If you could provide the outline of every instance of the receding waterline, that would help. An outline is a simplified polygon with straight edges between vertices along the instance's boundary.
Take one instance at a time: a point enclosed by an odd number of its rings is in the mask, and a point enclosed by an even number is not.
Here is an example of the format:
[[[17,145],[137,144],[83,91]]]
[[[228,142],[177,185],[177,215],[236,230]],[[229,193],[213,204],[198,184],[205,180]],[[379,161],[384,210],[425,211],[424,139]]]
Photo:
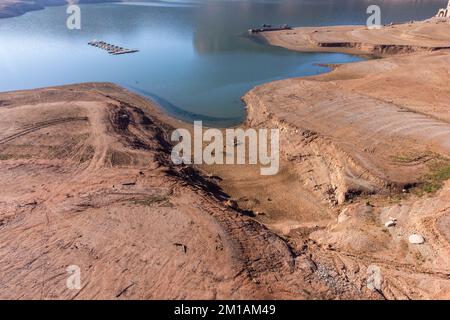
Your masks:
[[[266,23],[298,26],[307,25],[323,25],[341,23],[363,23],[365,16],[365,8],[352,5],[352,11],[332,7],[336,11],[329,14],[330,1],[318,1],[311,5],[302,1],[220,1],[216,0],[192,1],[169,2],[152,1],[122,4],[112,3],[81,5],[82,21],[81,30],[68,30],[66,26],[67,13],[64,7],[50,7],[41,11],[29,12],[23,16],[0,20],[0,91],[7,91],[85,82],[115,82],[158,102],[170,114],[187,121],[202,120],[207,126],[233,126],[245,120],[245,107],[240,97],[257,85],[282,79],[320,74],[330,70],[320,64],[349,63],[363,58],[341,54],[319,53],[299,53],[272,46],[242,35],[250,28]],[[126,48],[137,48],[140,52],[124,55],[110,55],[86,44],[93,39],[99,39]]]

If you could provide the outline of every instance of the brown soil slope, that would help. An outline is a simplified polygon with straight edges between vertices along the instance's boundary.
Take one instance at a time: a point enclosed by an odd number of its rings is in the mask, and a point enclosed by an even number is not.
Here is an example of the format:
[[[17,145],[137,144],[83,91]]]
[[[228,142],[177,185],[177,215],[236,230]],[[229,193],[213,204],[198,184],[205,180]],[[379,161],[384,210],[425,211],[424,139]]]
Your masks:
[[[241,209],[248,210],[259,221],[289,240],[293,248],[301,248],[310,254],[314,261],[327,262],[327,272],[324,278],[342,288],[342,278],[358,285],[367,285],[369,269],[378,267],[383,280],[379,292],[382,297],[389,299],[449,298],[450,286],[450,247],[449,243],[450,191],[450,174],[449,146],[450,136],[446,86],[450,79],[448,73],[441,70],[450,62],[447,50],[428,53],[418,53],[340,66],[331,73],[315,77],[285,80],[258,86],[244,97],[248,107],[247,128],[280,128],[281,168],[276,176],[260,176],[258,166],[244,165],[202,165],[201,169],[210,175],[222,177],[219,184],[237,203]],[[409,242],[409,236],[416,233],[425,238],[425,243],[418,245]],[[385,227],[389,220],[396,220],[395,226]]]
[[[246,95],[245,99],[249,106],[249,118],[251,123],[257,125],[272,118],[286,126],[287,135],[296,133],[291,130],[306,130],[320,139],[312,139],[327,144],[339,157],[338,162],[347,164],[340,174],[346,178],[338,183],[345,188],[336,192],[337,200],[341,203],[353,193],[369,193],[407,188],[419,181],[428,168],[428,163],[434,159],[450,156],[450,114],[448,105],[450,77],[448,66],[450,62],[450,49],[431,52],[424,52],[394,56],[387,58],[343,65],[332,72],[321,76],[298,79],[292,79],[270,83],[256,88]],[[366,30],[376,35],[372,40],[381,42],[386,31]],[[435,23],[436,31],[450,28],[450,24]],[[298,38],[302,38],[305,29],[297,29]],[[344,27],[336,27],[333,31],[339,35]],[[414,25],[424,25],[428,27],[432,23],[415,23]],[[423,38],[419,36],[409,41],[418,41]],[[394,28],[391,32],[396,35],[399,31]],[[394,37],[390,34],[386,38],[390,40]],[[302,46],[295,46],[298,50],[302,50]],[[268,39],[272,39],[271,32]]]
[[[246,95],[249,128],[281,128],[281,167],[278,176],[260,176],[258,167],[242,165],[201,166],[202,176],[194,168],[173,166],[169,159],[169,123],[186,126],[164,117],[151,103],[116,86],[107,84],[89,84],[0,94],[0,214],[0,271],[0,297],[13,298],[378,298],[398,299],[450,298],[450,181],[450,124],[448,98],[450,50],[433,49],[340,66],[331,73],[314,77],[284,80],[257,87]],[[66,290],[66,267],[73,264],[81,266],[83,290]],[[219,181],[224,191],[236,198],[240,209],[225,207],[222,203],[227,197],[213,181]],[[374,269],[380,271],[380,287],[373,292],[367,288]],[[424,244],[410,244],[408,238],[415,232],[425,238]],[[386,222],[394,219],[396,227],[385,227]],[[404,51],[389,50],[390,55]],[[367,52],[378,53],[375,47]],[[292,44],[298,50],[306,49]]]
[[[280,46],[295,50],[306,51],[343,52],[357,54],[365,54],[386,55],[422,51],[430,51],[450,47],[450,24],[445,20],[434,18],[426,21],[382,26],[381,29],[369,29],[364,26],[343,26],[321,27],[304,27],[286,31],[265,32],[264,36],[271,44]]]
[[[449,69],[450,50],[417,50],[406,54],[401,50],[389,50],[390,57],[339,66],[330,73],[319,76],[279,81],[259,86],[249,92],[244,98],[248,107],[248,127],[277,128],[281,129],[282,176],[292,178],[288,180],[277,178],[260,179],[259,186],[241,191],[238,184],[249,185],[237,172],[228,175],[219,168],[225,178],[222,186],[244,206],[247,199],[257,198],[257,208],[266,214],[259,219],[273,229],[285,233],[293,242],[313,244],[318,252],[327,252],[340,274],[372,264],[381,268],[384,279],[382,293],[387,298],[447,298],[450,286],[450,246],[449,242],[450,188],[450,154]],[[436,22],[397,26],[382,30],[370,37],[361,30],[351,35],[368,36],[362,43],[401,45],[440,46],[448,40],[441,40],[449,25]],[[300,28],[292,31],[272,32],[264,34],[269,42],[302,51],[323,48],[304,39],[311,35],[311,28]],[[326,39],[329,33],[333,33],[332,39],[345,39],[352,27],[329,27],[314,33],[314,37]],[[426,239],[423,245],[410,244],[408,238],[412,233],[419,233]],[[396,227],[385,227],[385,223],[393,218],[398,220]],[[380,53],[374,45],[367,53]],[[331,51],[339,51],[341,46],[326,48]],[[277,211],[273,204],[289,209]],[[413,28],[418,32],[400,33]],[[431,39],[425,39],[421,32],[425,32]],[[264,193],[263,198],[257,195],[260,190]],[[285,183],[272,183],[277,179]],[[251,180],[255,186],[259,180]]]
[[[369,297],[371,293],[361,284],[353,284],[339,276],[330,281],[325,277],[332,266],[313,257],[306,248],[294,250],[283,240],[257,222],[222,204],[226,196],[212,183],[196,173],[192,168],[174,167],[169,159],[170,149],[166,138],[171,129],[157,119],[162,116],[151,103],[116,86],[109,84],[85,84],[0,94],[0,251],[0,298],[47,299],[135,298],[139,299],[162,298],[329,298]],[[81,270],[81,290],[67,290],[66,284],[68,265],[78,265]]]

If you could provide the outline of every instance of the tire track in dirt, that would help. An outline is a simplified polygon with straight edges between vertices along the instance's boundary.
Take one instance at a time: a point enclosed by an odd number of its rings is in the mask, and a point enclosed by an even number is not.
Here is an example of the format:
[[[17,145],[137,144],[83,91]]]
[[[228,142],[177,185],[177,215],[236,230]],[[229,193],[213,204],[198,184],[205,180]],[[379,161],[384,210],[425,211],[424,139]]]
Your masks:
[[[64,123],[76,121],[87,121],[89,117],[71,117],[67,118],[63,118],[39,122],[32,125],[26,126],[21,129],[25,129],[16,133],[0,139],[0,144],[4,144],[25,135],[39,130],[48,127]]]

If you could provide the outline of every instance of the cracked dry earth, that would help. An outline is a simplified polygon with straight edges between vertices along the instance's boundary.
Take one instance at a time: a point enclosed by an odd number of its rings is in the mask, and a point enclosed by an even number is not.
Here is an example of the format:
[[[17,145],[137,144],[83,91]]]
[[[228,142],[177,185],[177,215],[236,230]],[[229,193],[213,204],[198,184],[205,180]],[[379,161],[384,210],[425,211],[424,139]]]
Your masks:
[[[1,299],[88,299],[223,298],[241,299],[280,298],[302,299],[309,298],[381,298],[379,294],[368,290],[363,281],[351,281],[351,276],[358,269],[335,269],[335,259],[306,245],[295,247],[260,223],[222,204],[227,197],[219,187],[190,167],[174,167],[169,157],[170,149],[167,139],[171,127],[161,121],[164,117],[150,102],[113,84],[92,83],[0,94],[0,294]],[[68,275],[66,267],[77,264],[81,271],[81,290],[70,290],[65,286]],[[346,261],[352,258],[338,258]]]

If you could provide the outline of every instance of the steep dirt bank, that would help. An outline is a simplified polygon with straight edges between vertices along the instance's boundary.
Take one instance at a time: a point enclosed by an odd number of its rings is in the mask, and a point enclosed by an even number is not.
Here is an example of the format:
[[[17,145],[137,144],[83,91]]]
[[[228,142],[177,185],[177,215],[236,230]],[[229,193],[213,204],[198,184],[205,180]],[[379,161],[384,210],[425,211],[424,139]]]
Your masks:
[[[440,50],[438,49],[450,48],[450,24],[444,19],[435,18],[425,21],[413,22],[406,24],[397,24],[385,26],[377,30],[371,30],[363,26],[308,27],[296,28],[292,30],[269,32],[264,33],[263,37],[267,39],[271,44],[288,48],[289,49],[307,52],[309,51],[320,52],[340,52],[354,54],[369,54],[379,56],[386,56],[396,54]]]
[[[450,248],[448,240],[450,208],[450,167],[450,115],[448,101],[450,51],[436,48],[405,54],[401,51],[389,51],[391,57],[339,66],[330,73],[319,76],[279,81],[256,87],[244,97],[248,110],[247,126],[254,128],[280,128],[281,132],[282,176],[292,178],[288,180],[262,177],[251,179],[247,173],[236,170],[232,173],[216,169],[225,178],[221,185],[244,206],[249,198],[264,215],[258,218],[272,229],[285,234],[292,242],[313,244],[315,252],[326,255],[335,265],[338,275],[358,268],[357,278],[363,277],[362,272],[369,265],[376,265],[383,275],[383,286],[380,292],[387,298],[449,298]],[[422,46],[441,45],[440,32],[450,27],[436,22],[434,32],[429,32],[430,25],[425,23],[396,43],[398,29],[413,28],[408,25],[398,26],[391,29],[393,33],[383,30],[370,36],[361,31],[352,34],[370,37],[364,41],[394,45],[405,45],[405,41]],[[304,34],[310,34],[310,27],[289,31],[267,33],[268,40],[279,46],[281,37],[286,47],[301,50],[314,50],[324,46],[308,43],[308,47],[303,46]],[[353,27],[322,28],[339,41],[342,29],[346,32]],[[425,237],[425,243],[419,245],[409,243],[409,236],[416,233]],[[395,226],[385,227],[390,220],[396,221]]]
[[[191,168],[174,166],[169,158],[170,147],[167,138],[172,128],[160,120],[166,118],[148,101],[114,85],[96,83],[5,93],[0,94],[0,229],[0,297],[4,299],[20,298],[40,299],[82,299],[223,298],[244,299],[255,298],[343,298],[380,297],[368,290],[362,282],[352,282],[345,276],[331,276],[334,267],[327,258],[317,255],[306,246],[291,247],[282,239],[259,223],[235,210],[222,204],[227,197],[216,185]],[[68,290],[66,286],[68,275],[66,267],[77,264],[81,271],[81,290]]]
[[[450,298],[450,253],[449,242],[450,198],[449,136],[448,87],[450,83],[449,50],[434,50],[339,66],[331,73],[315,77],[280,81],[257,87],[245,96],[248,107],[247,127],[281,128],[281,172],[274,176],[261,176],[256,166],[201,166],[202,174],[190,167],[175,167],[168,158],[170,147],[167,140],[173,127],[189,126],[163,116],[151,103],[116,86],[108,84],[88,84],[0,94],[0,221],[0,269],[3,276],[0,283],[0,297],[11,298],[371,298],[405,299]],[[80,265],[82,273],[82,291],[66,289],[66,266]],[[374,270],[379,270],[380,287],[373,291],[368,289]],[[235,198],[240,208],[225,206],[226,192]],[[414,233],[423,236],[424,244],[411,244],[408,238]],[[391,219],[396,226],[385,227]]]

